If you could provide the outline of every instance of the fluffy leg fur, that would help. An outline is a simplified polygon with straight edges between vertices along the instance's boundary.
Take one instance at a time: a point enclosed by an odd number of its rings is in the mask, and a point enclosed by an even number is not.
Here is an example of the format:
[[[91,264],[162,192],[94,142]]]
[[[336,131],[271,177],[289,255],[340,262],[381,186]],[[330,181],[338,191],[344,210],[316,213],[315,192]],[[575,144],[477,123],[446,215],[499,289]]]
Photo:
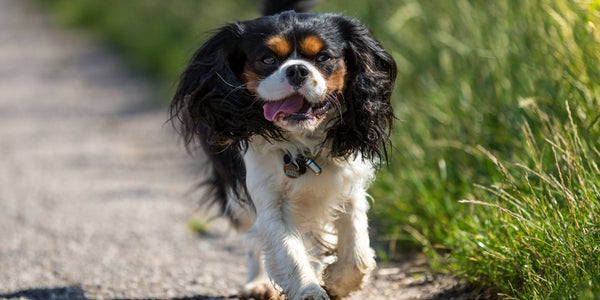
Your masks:
[[[328,299],[326,292],[322,289],[311,265],[304,246],[301,234],[294,225],[290,224],[291,216],[285,213],[285,207],[278,201],[274,200],[265,202],[273,204],[268,206],[262,207],[259,211],[256,224],[258,233],[262,241],[265,254],[269,259],[265,261],[265,266],[271,278],[281,286],[288,299],[308,299],[321,300]]]
[[[264,267],[264,261],[262,255],[262,251],[258,245],[254,245],[249,252],[248,259],[248,271],[249,275],[247,281],[242,288],[241,293],[241,297],[247,298],[277,300],[281,300],[285,299],[269,279]]]
[[[365,192],[361,191],[355,194],[346,204],[343,210],[335,221],[335,225],[338,233],[337,254],[337,261],[330,265],[325,269],[324,276],[325,285],[328,292],[333,298],[344,297],[353,291],[362,289],[371,271],[375,268],[374,251],[370,248],[369,243],[367,216],[368,204]]]

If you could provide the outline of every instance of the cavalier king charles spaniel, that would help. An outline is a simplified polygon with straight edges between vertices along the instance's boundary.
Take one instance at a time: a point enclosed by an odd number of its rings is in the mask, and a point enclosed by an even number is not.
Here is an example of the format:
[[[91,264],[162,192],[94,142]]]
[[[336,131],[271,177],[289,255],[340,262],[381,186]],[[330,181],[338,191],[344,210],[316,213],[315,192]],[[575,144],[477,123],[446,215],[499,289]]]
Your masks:
[[[171,116],[189,148],[201,147],[211,161],[211,176],[204,182],[208,186],[206,200],[217,205],[239,231],[246,232],[249,249],[249,279],[242,289],[241,296],[264,299],[285,297],[289,299],[337,299],[362,288],[375,264],[374,251],[370,248],[367,219],[369,204],[367,190],[377,168],[386,157],[393,117],[390,99],[396,74],[396,63],[364,25],[354,19],[336,14],[299,12],[298,7],[307,1],[267,1],[266,16],[251,20],[229,24],[219,29],[194,55],[182,75],[170,109]]]

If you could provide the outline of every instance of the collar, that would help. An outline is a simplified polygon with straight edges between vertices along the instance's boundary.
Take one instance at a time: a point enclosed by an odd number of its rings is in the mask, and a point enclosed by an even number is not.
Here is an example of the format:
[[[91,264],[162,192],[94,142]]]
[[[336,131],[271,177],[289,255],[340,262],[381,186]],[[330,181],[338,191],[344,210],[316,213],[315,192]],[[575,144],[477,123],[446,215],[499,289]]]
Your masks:
[[[321,168],[310,158],[306,157],[302,155],[299,155],[292,159],[292,155],[288,152],[286,152],[283,157],[284,163],[283,169],[285,175],[291,178],[297,178],[306,173],[306,169],[310,169],[315,175],[319,175],[321,172]]]

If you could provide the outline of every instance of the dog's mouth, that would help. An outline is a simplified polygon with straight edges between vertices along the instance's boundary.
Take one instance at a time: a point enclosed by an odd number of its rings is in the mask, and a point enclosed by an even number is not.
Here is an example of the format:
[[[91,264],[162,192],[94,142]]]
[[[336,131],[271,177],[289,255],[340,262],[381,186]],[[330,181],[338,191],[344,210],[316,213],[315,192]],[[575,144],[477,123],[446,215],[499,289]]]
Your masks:
[[[318,119],[327,113],[330,105],[330,101],[326,100],[316,103],[312,103],[307,101],[302,95],[296,93],[280,100],[266,102],[263,106],[264,117],[269,121],[280,120],[292,120],[301,121],[311,119]]]

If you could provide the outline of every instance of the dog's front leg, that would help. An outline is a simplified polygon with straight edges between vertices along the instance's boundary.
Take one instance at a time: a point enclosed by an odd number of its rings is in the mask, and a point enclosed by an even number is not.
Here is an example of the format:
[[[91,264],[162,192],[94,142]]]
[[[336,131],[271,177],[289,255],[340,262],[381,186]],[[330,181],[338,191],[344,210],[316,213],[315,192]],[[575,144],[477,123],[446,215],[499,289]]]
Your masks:
[[[259,245],[253,237],[253,232],[249,232],[247,239],[247,243],[252,242],[252,246],[248,254],[248,279],[241,291],[241,296],[245,299],[247,298],[273,300],[283,300],[284,298],[280,296],[280,292],[269,279],[264,267],[264,263],[262,255],[262,245]]]
[[[368,230],[367,211],[369,207],[366,197],[366,192],[362,191],[358,191],[344,204],[344,209],[338,216],[334,224],[338,234],[338,240],[336,248],[337,252],[337,260],[326,268],[324,274],[325,287],[333,297],[345,297],[352,291],[362,289],[363,285],[371,271],[375,268],[374,251],[370,248]]]
[[[265,256],[265,267],[270,278],[282,288],[287,298],[291,300],[303,299],[310,300],[322,300],[329,299],[326,292],[322,289],[309,261],[300,231],[296,226],[293,216],[289,213],[289,209],[283,200],[269,201],[257,208],[257,220],[255,225],[263,243],[263,248]]]

